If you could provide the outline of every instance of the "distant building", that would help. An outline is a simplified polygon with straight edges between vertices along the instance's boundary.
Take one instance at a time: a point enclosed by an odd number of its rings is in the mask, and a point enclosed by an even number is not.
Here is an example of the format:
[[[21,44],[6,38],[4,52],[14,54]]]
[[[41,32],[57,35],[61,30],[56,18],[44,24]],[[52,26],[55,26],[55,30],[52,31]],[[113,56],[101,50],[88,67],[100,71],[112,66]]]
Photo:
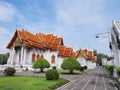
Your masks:
[[[107,65],[107,58],[103,58],[102,61],[102,65]]]
[[[52,34],[48,34],[38,33],[35,35],[23,29],[22,31],[16,28],[16,30],[12,38],[8,44],[7,47],[10,51],[10,56],[7,62],[7,65],[5,66],[11,66],[16,68],[17,69],[23,68],[24,69],[29,68],[27,69],[32,70],[32,65],[35,61],[41,57],[45,58],[50,63],[51,67],[54,66],[56,66],[59,70],[61,67],[61,65],[64,59],[68,57],[72,57],[77,59],[81,64],[83,66],[89,66],[87,67],[91,69],[95,68],[96,64],[96,60],[97,60],[96,56],[93,55],[93,51],[87,50],[81,50],[83,49],[78,50],[75,52],[72,51],[74,50],[70,47],[64,46],[63,39],[62,37],[55,36]]]

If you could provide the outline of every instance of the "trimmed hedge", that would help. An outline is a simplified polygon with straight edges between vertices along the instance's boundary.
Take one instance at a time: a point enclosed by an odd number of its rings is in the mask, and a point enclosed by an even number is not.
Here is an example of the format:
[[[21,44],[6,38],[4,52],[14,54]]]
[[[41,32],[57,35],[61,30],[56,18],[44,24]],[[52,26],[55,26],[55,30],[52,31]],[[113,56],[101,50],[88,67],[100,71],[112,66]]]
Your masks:
[[[15,73],[16,71],[13,67],[9,67],[4,70],[4,75],[7,76],[13,76]]]
[[[55,69],[51,69],[47,71],[46,74],[46,79],[49,80],[55,80],[59,79],[59,74],[57,70]]]
[[[87,66],[84,66],[84,70],[88,69],[87,68]]]
[[[113,75],[113,71],[114,67],[113,65],[104,65],[103,67],[108,71],[109,75]]]
[[[80,71],[84,71],[84,67],[80,67]]]
[[[42,73],[44,69],[45,68],[49,68],[50,66],[49,62],[45,59],[43,58],[42,58],[38,59],[38,60],[34,62],[32,67],[35,69],[41,68],[40,69]]]
[[[65,59],[61,65],[61,68],[65,70],[68,70],[70,74],[72,74],[74,70],[79,70],[81,66],[79,62],[74,58],[70,57],[66,58],[68,59]]]

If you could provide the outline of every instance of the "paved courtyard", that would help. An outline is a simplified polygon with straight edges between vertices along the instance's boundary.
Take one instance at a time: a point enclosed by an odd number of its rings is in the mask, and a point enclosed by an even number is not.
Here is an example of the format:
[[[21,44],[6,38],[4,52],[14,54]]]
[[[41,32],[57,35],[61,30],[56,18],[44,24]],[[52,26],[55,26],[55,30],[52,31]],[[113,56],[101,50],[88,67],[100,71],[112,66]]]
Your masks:
[[[55,90],[118,90],[114,85],[115,81],[110,78],[109,77],[106,73],[104,69],[101,67],[97,67],[97,68],[85,74],[79,76],[75,76],[69,77],[71,76],[65,77],[63,77],[70,80],[70,82],[63,86]]]
[[[101,67],[97,67],[96,69],[89,71],[91,72],[85,73],[82,75],[60,75],[60,78],[64,78],[68,80],[70,80],[70,82],[55,90],[118,90],[114,85],[115,81],[112,79],[107,75],[105,70]],[[29,71],[27,72],[17,72],[16,75],[23,75],[34,76],[45,77],[45,74],[37,73],[29,72]]]

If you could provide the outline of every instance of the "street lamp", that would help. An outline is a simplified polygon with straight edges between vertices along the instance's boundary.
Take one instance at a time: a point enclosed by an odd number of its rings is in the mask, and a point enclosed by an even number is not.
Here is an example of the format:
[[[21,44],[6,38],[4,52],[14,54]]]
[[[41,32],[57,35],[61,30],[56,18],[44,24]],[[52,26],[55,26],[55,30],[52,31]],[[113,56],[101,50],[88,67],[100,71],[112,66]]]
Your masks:
[[[112,48],[112,42],[110,40],[110,35],[109,37],[110,32],[106,32],[102,33],[95,34],[97,39],[98,37],[99,39],[99,36],[107,34],[108,36],[109,46],[111,54],[111,56],[112,56],[112,50],[111,52]],[[113,60],[114,58],[115,57],[109,57],[112,59],[113,66],[114,64]]]

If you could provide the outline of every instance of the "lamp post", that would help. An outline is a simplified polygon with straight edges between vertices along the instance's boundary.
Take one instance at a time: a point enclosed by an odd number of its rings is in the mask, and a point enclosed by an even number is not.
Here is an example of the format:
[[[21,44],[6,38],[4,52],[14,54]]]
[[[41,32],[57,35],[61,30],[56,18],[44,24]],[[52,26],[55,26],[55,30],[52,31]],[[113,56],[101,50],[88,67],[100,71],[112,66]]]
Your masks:
[[[112,43],[110,37],[110,32],[103,32],[105,33],[101,33],[95,34],[95,38],[100,38],[101,35],[107,35],[109,44],[110,51],[111,57],[112,55],[112,50],[111,52],[112,48]],[[114,58],[112,56],[111,60],[112,58],[112,63],[114,67],[114,61],[113,60]]]

